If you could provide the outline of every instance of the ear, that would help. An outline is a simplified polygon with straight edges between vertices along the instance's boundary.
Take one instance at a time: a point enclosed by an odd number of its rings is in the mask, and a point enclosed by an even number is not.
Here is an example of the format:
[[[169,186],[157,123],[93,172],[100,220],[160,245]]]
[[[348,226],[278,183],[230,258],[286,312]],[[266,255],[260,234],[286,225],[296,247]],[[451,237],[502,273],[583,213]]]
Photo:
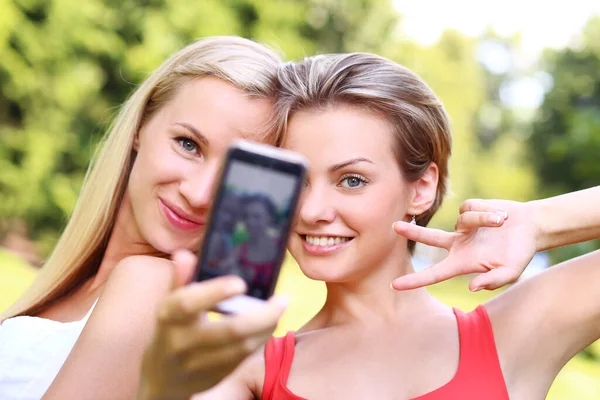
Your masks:
[[[139,131],[135,134],[133,144],[133,149],[136,153],[139,152],[140,141],[139,140],[140,135],[140,131]]]
[[[413,183],[412,199],[411,197],[407,211],[410,215],[419,215],[431,208],[436,198],[439,176],[439,170],[437,165],[432,162],[421,178],[420,178]]]

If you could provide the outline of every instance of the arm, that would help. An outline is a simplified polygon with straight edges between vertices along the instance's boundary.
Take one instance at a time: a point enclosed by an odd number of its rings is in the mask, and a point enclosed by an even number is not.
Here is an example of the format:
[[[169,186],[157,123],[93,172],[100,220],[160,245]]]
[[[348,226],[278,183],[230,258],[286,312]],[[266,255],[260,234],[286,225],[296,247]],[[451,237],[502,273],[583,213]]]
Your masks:
[[[188,285],[177,289],[163,300],[158,307],[158,322],[153,339],[146,350],[142,366],[142,375],[137,400],[187,399],[193,393],[202,393],[196,398],[205,399],[240,399],[253,398],[259,387],[257,383],[262,377],[257,375],[264,363],[262,353],[255,353],[271,336],[285,308],[276,296],[255,310],[230,316],[225,316],[215,321],[206,319],[206,313],[222,300],[243,293],[246,289],[244,281],[238,277],[226,276]],[[173,256],[178,264],[196,265],[196,258],[192,253],[182,252]]]
[[[101,296],[80,337],[56,378],[44,396],[44,399],[104,399],[108,396],[113,399],[131,399],[135,395],[144,348],[149,343],[154,327],[156,310],[159,300],[166,295],[171,288],[172,274],[172,266],[170,261],[151,257],[136,256],[125,259],[116,266],[105,286]]]
[[[394,282],[394,287],[404,289],[422,286],[467,273],[480,273],[470,282],[471,289],[493,289],[516,281],[537,251],[600,237],[600,186],[552,198],[525,203],[506,201],[492,201],[470,200],[463,204],[455,232],[450,233],[402,224],[396,225],[396,231],[411,239],[447,249],[450,253],[445,259],[426,270],[404,276]],[[579,351],[600,337],[600,252],[595,252],[558,265],[534,277],[521,282],[489,301],[486,306],[493,325],[498,351],[507,383],[516,385],[531,386],[531,382],[543,382],[549,385],[562,366]],[[500,213],[504,218],[494,220]]]
[[[201,393],[192,396],[192,400],[220,400],[224,399],[247,400],[252,400],[261,398],[262,388],[262,382],[264,379],[265,370],[264,347],[262,347],[245,360],[233,373],[220,383],[213,388]]]
[[[520,283],[490,301],[486,306],[493,324],[498,349],[505,372],[511,375],[506,377],[508,381],[525,383],[534,379],[553,378],[567,361],[600,337],[600,250],[559,264],[534,277]],[[552,198],[531,202],[526,205],[532,216],[536,234],[536,250],[540,251],[579,242],[600,238],[600,187],[597,187]]]
[[[528,387],[533,382],[545,382],[549,386],[564,364],[580,351],[600,338],[600,292],[598,288],[600,281],[600,251],[596,251],[555,266],[546,271],[519,283],[489,301],[485,304],[492,323],[499,356],[506,381],[516,386]]]
[[[600,186],[551,198],[531,202],[536,230],[536,237],[537,251],[545,250],[566,245],[600,238]]]

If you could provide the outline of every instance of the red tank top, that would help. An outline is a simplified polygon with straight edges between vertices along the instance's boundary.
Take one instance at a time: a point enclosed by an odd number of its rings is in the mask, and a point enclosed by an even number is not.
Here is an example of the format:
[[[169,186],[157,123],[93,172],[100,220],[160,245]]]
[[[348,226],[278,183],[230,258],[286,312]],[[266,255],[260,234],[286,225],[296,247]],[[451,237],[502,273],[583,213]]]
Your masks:
[[[458,325],[460,349],[459,364],[455,375],[448,383],[433,391],[412,400],[446,400],[450,399],[473,400],[509,400],[508,393],[500,366],[491,324],[485,306],[481,305],[468,314],[454,308]],[[295,341],[295,332],[289,332],[285,337],[273,338],[268,342],[265,348],[265,378],[263,387],[262,400],[307,400],[293,394],[286,386],[294,355]]]

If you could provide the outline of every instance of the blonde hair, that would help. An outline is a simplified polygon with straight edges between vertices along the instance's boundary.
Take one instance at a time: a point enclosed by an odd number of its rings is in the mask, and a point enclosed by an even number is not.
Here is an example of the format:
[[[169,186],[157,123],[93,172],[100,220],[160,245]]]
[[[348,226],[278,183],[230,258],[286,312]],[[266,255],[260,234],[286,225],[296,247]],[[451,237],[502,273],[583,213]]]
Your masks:
[[[364,53],[321,55],[307,58],[300,62],[283,64],[278,71],[279,89],[276,111],[277,131],[284,136],[290,118],[299,110],[322,109],[332,106],[343,105],[354,106],[369,110],[386,119],[392,128],[395,145],[394,151],[401,170],[408,181],[414,181],[422,177],[433,161],[439,167],[439,179],[435,201],[429,210],[416,217],[417,224],[426,226],[440,206],[447,191],[448,161],[451,151],[451,136],[449,120],[442,103],[428,85],[413,72],[398,64],[380,56]],[[409,243],[409,248],[414,249],[414,243]]]
[[[125,103],[111,126],[103,144],[87,174],[76,206],[68,223],[52,253],[33,283],[17,301],[3,313],[1,319],[17,315],[37,315],[55,301],[71,293],[96,274],[102,260],[113,225],[124,194],[134,159],[133,145],[134,137],[145,122],[173,97],[177,89],[187,81],[205,76],[214,76],[231,84],[251,96],[275,100],[276,84],[276,71],[282,60],[275,52],[253,41],[237,37],[212,37],[200,40],[184,48],[165,61],[131,96]],[[267,131],[264,141],[277,142],[272,131]]]

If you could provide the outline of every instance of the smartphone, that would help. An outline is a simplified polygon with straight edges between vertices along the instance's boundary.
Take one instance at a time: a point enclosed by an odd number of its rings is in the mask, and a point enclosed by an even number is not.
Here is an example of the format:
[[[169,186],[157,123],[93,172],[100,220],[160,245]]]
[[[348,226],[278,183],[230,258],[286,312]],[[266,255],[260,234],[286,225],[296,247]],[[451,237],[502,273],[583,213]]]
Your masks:
[[[219,276],[235,274],[243,278],[247,284],[248,290],[245,295],[235,297],[219,303],[215,311],[223,313],[240,313],[260,305],[273,294],[286,250],[287,243],[294,220],[308,165],[306,159],[297,153],[267,145],[238,139],[228,150],[217,188],[205,235],[199,254],[195,281],[202,281]]]

